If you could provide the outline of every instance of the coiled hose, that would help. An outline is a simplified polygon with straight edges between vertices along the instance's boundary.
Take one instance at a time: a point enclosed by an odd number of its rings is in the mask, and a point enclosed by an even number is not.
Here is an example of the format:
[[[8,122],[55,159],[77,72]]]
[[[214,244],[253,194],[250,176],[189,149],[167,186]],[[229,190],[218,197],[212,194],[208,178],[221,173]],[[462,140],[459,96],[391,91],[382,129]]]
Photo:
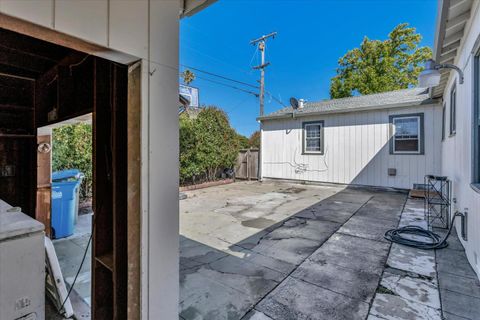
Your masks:
[[[436,233],[432,231],[427,230],[417,226],[407,226],[396,229],[392,229],[387,231],[384,236],[389,241],[400,244],[416,248],[428,250],[436,249],[440,249],[444,248],[448,246],[448,242],[446,241],[450,234],[453,228],[455,219],[458,216],[463,216],[462,213],[457,211],[454,215],[447,233],[443,239]],[[409,238],[404,237],[403,235],[420,236],[426,238],[431,240],[427,241],[416,240]]]

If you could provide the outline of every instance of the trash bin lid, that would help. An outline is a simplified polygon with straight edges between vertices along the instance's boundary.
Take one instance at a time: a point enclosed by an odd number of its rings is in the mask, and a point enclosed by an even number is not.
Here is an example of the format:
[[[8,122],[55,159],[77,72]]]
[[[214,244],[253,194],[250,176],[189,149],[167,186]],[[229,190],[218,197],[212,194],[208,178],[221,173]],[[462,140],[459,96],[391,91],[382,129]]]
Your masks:
[[[52,174],[52,181],[57,181],[66,180],[72,178],[79,179],[80,177],[81,172],[77,169],[68,169],[70,170],[65,170],[54,172]]]

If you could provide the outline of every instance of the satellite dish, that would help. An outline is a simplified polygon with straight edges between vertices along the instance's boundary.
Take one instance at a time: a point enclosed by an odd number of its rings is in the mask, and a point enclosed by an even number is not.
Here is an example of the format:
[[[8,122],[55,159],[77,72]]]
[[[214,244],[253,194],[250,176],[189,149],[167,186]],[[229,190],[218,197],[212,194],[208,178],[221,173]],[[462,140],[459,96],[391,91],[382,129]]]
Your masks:
[[[290,105],[291,105],[293,109],[298,109],[299,105],[299,103],[297,99],[293,97],[291,97],[290,100]]]

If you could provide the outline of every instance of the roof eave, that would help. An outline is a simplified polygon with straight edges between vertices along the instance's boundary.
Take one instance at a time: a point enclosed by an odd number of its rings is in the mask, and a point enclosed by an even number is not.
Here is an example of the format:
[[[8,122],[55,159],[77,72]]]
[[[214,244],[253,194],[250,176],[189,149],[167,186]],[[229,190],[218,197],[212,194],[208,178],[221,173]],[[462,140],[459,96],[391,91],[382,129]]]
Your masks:
[[[190,17],[201,11],[214,3],[219,0],[179,0],[182,4],[180,16],[180,18],[189,17]]]
[[[268,115],[257,118],[257,121],[274,120],[290,118],[296,118],[312,116],[334,114],[340,114],[357,112],[378,110],[399,108],[406,107],[424,106],[435,105],[440,105],[440,99],[429,99],[421,101],[412,103],[412,102],[399,103],[377,106],[367,106],[359,108],[345,109],[330,110],[326,111],[298,112],[291,112],[278,115]]]

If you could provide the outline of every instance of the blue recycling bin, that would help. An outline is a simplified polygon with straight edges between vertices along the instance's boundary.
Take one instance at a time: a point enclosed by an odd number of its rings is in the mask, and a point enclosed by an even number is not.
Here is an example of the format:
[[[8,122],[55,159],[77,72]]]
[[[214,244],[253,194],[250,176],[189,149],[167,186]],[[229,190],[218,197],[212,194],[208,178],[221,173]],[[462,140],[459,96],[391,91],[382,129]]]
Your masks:
[[[67,237],[74,233],[75,218],[76,214],[78,199],[78,190],[84,175],[76,169],[54,172],[52,175],[52,212],[51,223],[53,231],[53,237],[56,239]]]

